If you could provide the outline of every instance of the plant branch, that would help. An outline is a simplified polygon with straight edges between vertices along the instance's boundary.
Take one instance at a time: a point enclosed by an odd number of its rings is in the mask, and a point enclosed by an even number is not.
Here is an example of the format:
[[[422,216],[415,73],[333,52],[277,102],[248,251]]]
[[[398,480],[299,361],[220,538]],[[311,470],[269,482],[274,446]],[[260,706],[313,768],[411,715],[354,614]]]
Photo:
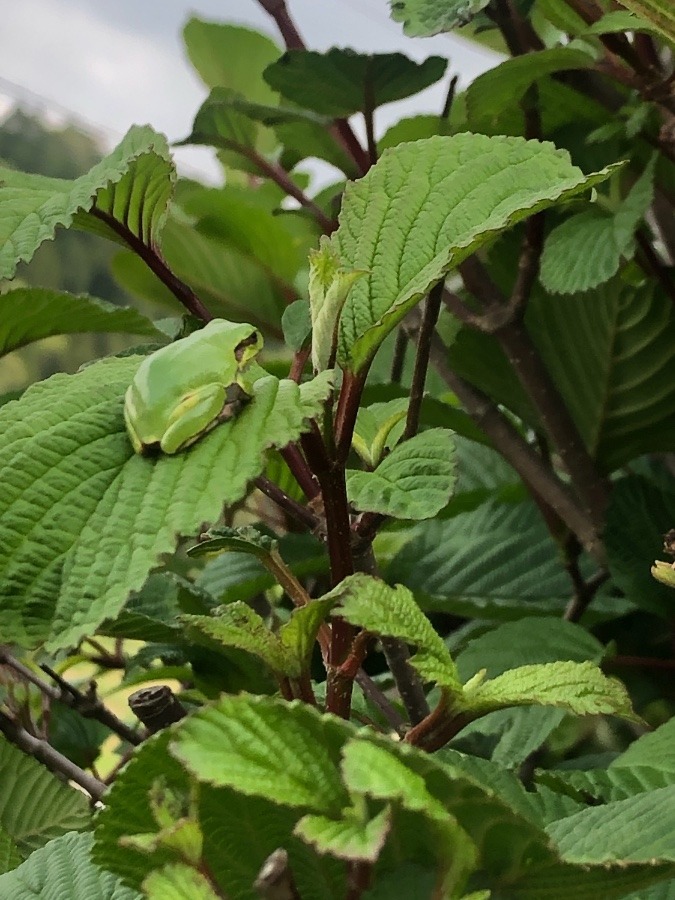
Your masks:
[[[59,687],[53,687],[12,655],[6,647],[0,647],[0,664],[6,665],[26,680],[38,688],[43,695],[52,701],[60,703],[73,709],[85,718],[95,719],[115,733],[122,739],[133,745],[139,745],[144,738],[103,705],[96,693],[95,683],[91,682],[88,692],[84,693],[67,682],[47,666],[42,666],[49,676],[56,681]]]
[[[420,414],[428,368],[431,343],[440,310],[441,302],[444,290],[444,278],[430,290],[426,300],[417,339],[417,347],[405,428],[400,442],[410,439],[418,432]]]
[[[455,75],[451,78],[440,117],[441,123],[449,119],[450,114],[454,100],[459,76]]]
[[[265,476],[258,476],[254,481],[255,486],[263,493],[277,504],[284,512],[311,531],[315,529],[319,523],[318,517],[306,507],[299,503],[288,495],[282,488]]]
[[[392,384],[400,385],[402,380],[403,371],[408,344],[408,339],[405,330],[400,326],[397,332],[391,367],[390,380]]]
[[[120,237],[135,254],[140,257],[150,269],[174,295],[181,304],[194,316],[204,322],[208,322],[213,319],[213,315],[189,286],[176,276],[170,269],[157,248],[147,245],[122,223],[108,213],[93,206],[88,212],[103,222]]]
[[[429,752],[435,752],[444,746],[475,718],[468,713],[454,713],[450,710],[447,696],[443,694],[438,704],[432,712],[419,723],[409,730],[405,737],[404,741]]]
[[[295,443],[291,443],[280,450],[280,453],[300,487],[303,491],[310,501],[319,494],[319,485],[300,450]]]
[[[472,419],[490,439],[494,447],[518,473],[528,489],[550,507],[576,536],[587,551],[601,566],[606,563],[606,552],[597,528],[581,508],[567,486],[548,470],[541,458],[519,433],[508,419],[486,395],[455,373],[448,364],[446,349],[439,337],[434,336],[431,349],[431,361],[440,376],[457,396]]]
[[[82,788],[96,801],[101,799],[107,788],[104,783],[77,766],[62,754],[57,751],[46,741],[38,739],[0,710],[0,732],[13,744],[25,753],[40,762],[51,771],[77,784]]]
[[[368,156],[370,165],[375,165],[378,157],[374,128],[374,97],[373,84],[371,79],[367,74],[365,79],[363,115],[365,124]]]

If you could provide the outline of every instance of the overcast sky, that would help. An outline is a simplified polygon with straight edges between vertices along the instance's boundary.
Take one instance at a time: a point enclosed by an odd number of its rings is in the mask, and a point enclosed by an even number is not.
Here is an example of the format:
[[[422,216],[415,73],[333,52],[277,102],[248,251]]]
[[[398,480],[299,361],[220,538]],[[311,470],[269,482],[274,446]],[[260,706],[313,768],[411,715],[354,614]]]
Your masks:
[[[192,14],[211,21],[229,21],[258,28],[279,40],[274,24],[254,0],[46,0],[11,0],[4,4],[0,34],[0,97],[22,98],[46,109],[68,111],[98,131],[109,146],[114,145],[132,124],[151,124],[174,141],[188,135],[195,112],[208,92],[185,58],[181,34],[183,25]],[[405,38],[400,25],[389,20],[389,0],[288,0],[289,7],[309,47],[323,51],[332,46],[348,46],[368,52],[400,51],[419,61],[432,54],[450,57],[450,73],[458,73],[465,84],[495,62],[490,54],[452,34],[413,40]],[[383,108],[377,115],[378,133],[403,114],[441,110],[448,78],[415,99]],[[201,174],[211,180],[218,177],[218,168],[209,149],[181,148],[175,155],[190,168],[189,175]]]

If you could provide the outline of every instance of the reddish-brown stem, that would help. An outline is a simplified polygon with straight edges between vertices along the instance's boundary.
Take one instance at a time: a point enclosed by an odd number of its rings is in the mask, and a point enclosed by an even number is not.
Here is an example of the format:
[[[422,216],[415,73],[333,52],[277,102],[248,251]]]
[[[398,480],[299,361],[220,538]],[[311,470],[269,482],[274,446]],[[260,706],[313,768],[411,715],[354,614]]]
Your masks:
[[[291,366],[289,371],[288,378],[298,383],[301,381],[303,371],[312,349],[308,347],[295,352],[293,358]]]
[[[194,316],[204,322],[210,322],[214,317],[191,288],[175,275],[169,268],[157,248],[147,245],[122,223],[117,220],[110,214],[93,206],[88,212],[103,222],[121,238],[133,252],[143,260],[148,267],[183,305]]]
[[[368,889],[370,885],[372,878],[373,867],[372,863],[361,861],[352,861],[348,867],[348,881],[347,892],[345,900],[359,900]]]
[[[258,476],[254,482],[255,486],[263,493],[272,500],[286,513],[298,522],[310,530],[316,528],[318,521],[317,517],[307,508],[292,498],[276,484],[264,476]]]
[[[409,743],[429,752],[434,752],[440,749],[474,719],[469,713],[452,713],[446,698],[442,697],[435,709],[419,723],[409,730],[404,739],[405,743]]]
[[[602,661],[602,668],[614,668],[631,667],[652,669],[659,670],[675,670],[675,659],[669,659],[624,655],[618,655],[613,657],[609,657]]]
[[[279,452],[280,453],[297,482],[309,500],[317,496],[319,492],[319,485],[300,450],[296,444],[289,444]]]
[[[334,425],[336,452],[336,459],[339,464],[344,464],[350,451],[352,438],[361,397],[366,378],[366,373],[353,373],[346,369],[338,399]]]
[[[425,303],[417,340],[417,347],[405,428],[401,441],[405,441],[414,436],[418,431],[420,414],[429,362],[429,357],[432,338],[439,315],[445,282],[441,280],[431,289]]]

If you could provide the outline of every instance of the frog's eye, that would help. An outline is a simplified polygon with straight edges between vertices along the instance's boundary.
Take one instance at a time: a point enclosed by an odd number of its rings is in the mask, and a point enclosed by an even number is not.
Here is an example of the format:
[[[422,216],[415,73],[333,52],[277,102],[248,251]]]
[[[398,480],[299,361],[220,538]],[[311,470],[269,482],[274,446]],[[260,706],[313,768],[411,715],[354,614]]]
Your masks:
[[[248,352],[249,348],[254,348],[258,346],[260,339],[260,335],[258,331],[254,330],[251,335],[240,342],[236,347],[234,353],[237,362],[245,361],[251,354]]]

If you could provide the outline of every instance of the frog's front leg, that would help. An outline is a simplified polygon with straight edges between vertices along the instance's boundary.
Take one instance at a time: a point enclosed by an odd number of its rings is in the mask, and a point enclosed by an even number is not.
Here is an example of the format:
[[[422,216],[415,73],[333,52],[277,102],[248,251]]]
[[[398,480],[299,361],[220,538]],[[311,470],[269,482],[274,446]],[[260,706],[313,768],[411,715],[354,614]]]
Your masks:
[[[222,420],[221,415],[227,403],[227,390],[223,384],[211,383],[185,395],[172,412],[167,423],[167,428],[161,440],[161,450],[168,454],[174,454],[188,447],[213,428]]]

